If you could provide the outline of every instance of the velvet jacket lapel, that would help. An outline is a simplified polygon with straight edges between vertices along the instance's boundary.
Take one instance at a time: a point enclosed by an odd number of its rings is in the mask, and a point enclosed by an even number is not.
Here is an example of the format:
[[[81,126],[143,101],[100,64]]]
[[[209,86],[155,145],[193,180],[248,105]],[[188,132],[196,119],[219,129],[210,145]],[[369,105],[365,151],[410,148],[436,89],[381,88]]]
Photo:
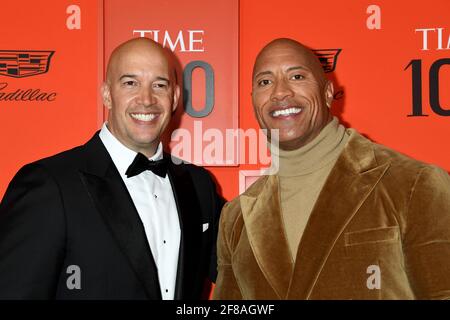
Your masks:
[[[97,133],[84,147],[86,160],[85,167],[80,171],[88,191],[97,209],[101,214],[105,222],[123,253],[128,259],[137,277],[142,283],[149,299],[156,300],[161,300],[161,295],[158,277],[157,270],[146,236],[145,231],[137,211],[129,194],[115,166]]]
[[[347,145],[338,159],[329,176],[318,198],[307,224],[298,249],[296,263],[289,292],[288,299],[308,299],[333,247],[347,225],[353,217],[389,167],[390,163],[378,164],[375,157],[371,142],[352,129],[352,135]]]
[[[241,196],[241,207],[248,238],[259,266],[267,280],[281,299],[308,299],[334,245],[346,226],[389,167],[389,163],[378,164],[375,158],[371,142],[352,130],[352,135],[347,145],[339,157],[322,190],[311,214],[299,245],[295,265],[292,261],[285,234],[279,200],[278,181],[277,176],[268,176],[260,188],[256,188],[250,193]]]
[[[274,290],[280,300],[286,297],[293,269],[293,263],[284,229],[280,208],[278,185],[276,176],[267,176],[265,183],[261,184],[261,188],[255,188],[251,190],[252,192],[241,195],[240,202],[245,226],[250,245],[258,263],[259,267]]]

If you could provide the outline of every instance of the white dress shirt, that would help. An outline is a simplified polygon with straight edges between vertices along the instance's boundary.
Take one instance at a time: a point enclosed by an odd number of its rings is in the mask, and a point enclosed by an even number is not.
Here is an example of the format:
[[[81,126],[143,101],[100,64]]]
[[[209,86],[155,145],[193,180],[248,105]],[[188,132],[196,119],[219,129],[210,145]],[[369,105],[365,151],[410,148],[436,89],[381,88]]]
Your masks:
[[[158,276],[163,300],[170,300],[174,298],[178,261],[181,233],[179,219],[176,205],[169,177],[162,178],[148,170],[129,178],[124,174],[138,153],[124,146],[116,137],[115,138],[104,123],[99,135],[101,140],[105,146],[121,176],[130,194],[144,227],[146,235],[158,272]],[[156,153],[148,160],[157,160],[162,159],[163,155],[162,143],[159,143]]]

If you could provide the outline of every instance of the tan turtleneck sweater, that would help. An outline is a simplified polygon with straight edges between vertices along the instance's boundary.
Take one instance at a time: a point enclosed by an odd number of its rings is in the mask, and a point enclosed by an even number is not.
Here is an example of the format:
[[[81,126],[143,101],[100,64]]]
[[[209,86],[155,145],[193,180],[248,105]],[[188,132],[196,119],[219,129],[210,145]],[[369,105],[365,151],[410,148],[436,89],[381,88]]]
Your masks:
[[[340,124],[335,116],[332,121],[325,126],[318,136],[306,145],[296,150],[284,150],[272,148],[272,153],[279,154],[279,170],[278,175],[282,215],[284,223],[285,230],[293,261],[295,261],[299,244],[308,220],[321,190],[331,170],[349,138],[344,126]]]

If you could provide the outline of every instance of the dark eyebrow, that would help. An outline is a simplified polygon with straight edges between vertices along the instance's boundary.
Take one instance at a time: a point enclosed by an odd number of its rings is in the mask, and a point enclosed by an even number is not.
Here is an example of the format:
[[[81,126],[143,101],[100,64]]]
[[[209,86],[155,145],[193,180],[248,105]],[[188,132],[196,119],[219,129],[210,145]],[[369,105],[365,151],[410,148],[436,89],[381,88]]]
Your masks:
[[[132,74],[126,74],[122,75],[119,79],[120,82],[123,78],[130,78],[135,79],[139,76]],[[156,76],[156,80],[161,81],[165,81],[169,83],[170,83],[170,80],[164,77],[162,77],[158,76],[157,78]]]
[[[164,77],[161,77],[159,76],[155,78],[158,80],[160,80],[165,81],[169,83],[170,83],[170,80]]]
[[[311,71],[309,68],[302,66],[292,66],[294,67],[290,67],[285,71],[289,72],[295,70],[304,70],[308,72],[312,72]],[[263,71],[258,73],[254,76],[254,80],[255,79],[260,76],[265,75],[269,75],[273,73],[270,71]]]
[[[291,67],[287,69],[288,73],[289,71],[298,70],[304,70],[310,72],[312,71],[309,68],[301,66],[293,66],[295,67]]]
[[[260,76],[265,75],[269,75],[273,73],[270,71],[263,71],[261,72],[260,72],[256,74],[255,73],[254,79],[255,79]]]
[[[124,78],[137,78],[137,76],[132,74],[126,74],[122,75],[119,79],[119,81],[123,79]]]

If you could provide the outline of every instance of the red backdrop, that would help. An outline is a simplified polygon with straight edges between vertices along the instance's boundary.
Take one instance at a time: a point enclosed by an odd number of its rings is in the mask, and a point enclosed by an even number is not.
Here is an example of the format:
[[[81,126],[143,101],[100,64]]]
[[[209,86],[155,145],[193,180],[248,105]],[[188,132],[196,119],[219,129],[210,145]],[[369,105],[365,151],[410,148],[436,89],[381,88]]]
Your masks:
[[[132,28],[168,30],[174,34],[180,30],[203,30],[204,52],[175,52],[183,66],[196,59],[208,62],[215,71],[215,107],[207,117],[194,119],[180,110],[178,125],[191,130],[193,120],[202,120],[207,128],[257,128],[251,104],[251,71],[256,54],[266,43],[277,37],[292,37],[315,49],[341,49],[333,72],[328,73],[339,93],[332,108],[342,121],[377,141],[423,161],[434,163],[450,171],[450,154],[446,140],[449,135],[450,84],[449,0],[431,0],[424,2],[379,0],[375,2],[362,0],[343,2],[328,0],[313,2],[293,0],[268,1],[256,0],[243,0],[220,5],[211,1],[105,1],[97,0],[57,1],[47,0],[38,2],[29,0],[22,2],[20,13],[4,15],[0,21],[2,33],[0,50],[54,50],[47,73],[23,78],[14,78],[0,74],[0,135],[2,150],[0,161],[0,197],[17,170],[26,163],[83,143],[101,126],[104,116],[99,100],[98,88],[103,76],[103,61],[118,42],[133,37]],[[258,169],[259,165],[208,167],[216,178],[225,197],[230,199],[238,194],[240,181],[246,176],[238,173]],[[55,101],[10,101],[4,96],[19,89],[38,89],[42,92],[56,93]],[[204,80],[201,72],[195,75],[195,105],[204,104]],[[66,11],[71,4],[80,7],[80,29],[68,29],[67,22],[73,18],[73,11]],[[6,2],[1,5],[4,12],[16,12],[16,4]],[[413,91],[413,77],[416,81]]]

